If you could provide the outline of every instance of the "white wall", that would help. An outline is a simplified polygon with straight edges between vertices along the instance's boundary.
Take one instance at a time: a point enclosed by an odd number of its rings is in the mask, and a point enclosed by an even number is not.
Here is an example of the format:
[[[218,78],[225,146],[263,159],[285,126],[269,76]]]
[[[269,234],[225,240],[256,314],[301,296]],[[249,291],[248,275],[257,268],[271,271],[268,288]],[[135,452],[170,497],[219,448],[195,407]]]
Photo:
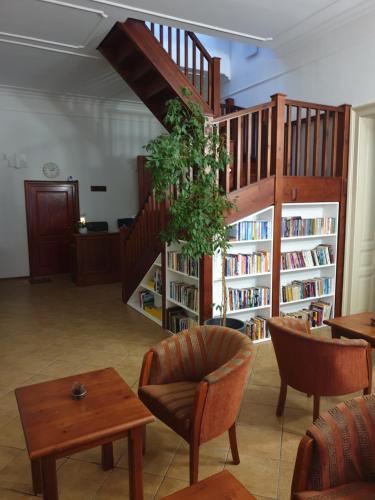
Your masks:
[[[42,172],[42,165],[47,162],[57,163],[60,168],[60,176],[55,180],[66,180],[70,175],[79,181],[80,212],[86,214],[88,220],[107,220],[111,230],[116,230],[116,218],[132,216],[138,211],[136,156],[144,152],[142,146],[161,132],[163,128],[142,104],[45,95],[0,88],[0,278],[29,275],[28,251],[24,191],[24,180],[46,180]],[[9,168],[2,156],[20,153],[26,155],[28,167],[21,169]],[[90,192],[90,185],[107,185],[107,192]]]
[[[222,97],[234,97],[237,104],[247,107],[268,101],[270,96],[277,92],[284,92],[291,98],[335,105],[347,103],[355,106],[375,101],[375,13],[368,13],[367,15],[353,19],[340,27],[321,27],[325,30],[312,33],[308,36],[291,41],[273,50],[261,48],[257,56],[249,59],[245,57],[252,52],[253,48],[232,44],[231,71],[231,81],[223,86]]]

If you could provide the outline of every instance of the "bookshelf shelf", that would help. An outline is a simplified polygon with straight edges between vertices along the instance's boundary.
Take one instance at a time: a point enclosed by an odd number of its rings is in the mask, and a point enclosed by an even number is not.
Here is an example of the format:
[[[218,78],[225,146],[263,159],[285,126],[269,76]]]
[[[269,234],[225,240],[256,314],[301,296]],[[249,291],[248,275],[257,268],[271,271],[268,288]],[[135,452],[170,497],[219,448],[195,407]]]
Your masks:
[[[260,310],[265,309],[270,309],[271,307],[271,305],[262,305],[264,306],[259,306],[255,307],[247,308],[233,310],[229,310],[227,311],[227,315],[231,315],[240,313],[251,312]]]
[[[234,246],[239,245],[243,245],[255,244],[259,243],[272,242],[273,240],[269,238],[270,239],[264,239],[246,240],[231,240],[229,241],[230,245]]]
[[[334,233],[332,234],[323,234],[317,235],[319,234],[313,235],[300,236],[282,237],[281,240],[284,241],[303,240],[313,239],[328,238],[332,238],[332,237],[336,238],[338,234]]]
[[[162,294],[161,294],[153,289],[152,287],[147,284],[143,282],[142,282],[140,286],[145,289],[160,297],[162,297]]]
[[[286,302],[280,302],[280,307],[287,306],[291,305],[305,302],[314,301],[327,298],[334,297],[335,294],[333,293],[329,293],[331,294],[326,294],[318,296],[308,297],[302,299]]]
[[[169,267],[167,267],[167,271],[171,273],[174,273],[179,275],[196,281],[199,282],[199,277],[193,276],[182,272],[171,268]]]
[[[317,270],[324,268],[331,268],[336,266],[335,262],[334,264],[327,264],[318,266],[314,266],[298,268],[289,269],[281,270],[280,271],[281,274],[291,273],[300,271],[304,271]]]
[[[244,275],[228,276],[226,277],[226,281],[232,281],[242,279],[251,278],[255,278],[261,276],[269,276],[272,274],[269,272],[263,272],[263,273],[243,274]],[[219,281],[221,281],[221,277],[219,278],[214,278],[214,282]]]
[[[167,297],[167,300],[172,303],[179,306],[192,314],[196,315],[194,316],[199,316],[199,312],[192,309],[191,309],[185,305],[176,300],[171,298],[172,297]]]

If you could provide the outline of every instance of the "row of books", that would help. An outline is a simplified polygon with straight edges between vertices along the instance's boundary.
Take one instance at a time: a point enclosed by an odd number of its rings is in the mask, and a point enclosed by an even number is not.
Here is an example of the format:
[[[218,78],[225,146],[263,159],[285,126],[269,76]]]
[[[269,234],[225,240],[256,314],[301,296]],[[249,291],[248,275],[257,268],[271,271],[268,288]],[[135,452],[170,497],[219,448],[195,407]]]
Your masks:
[[[199,265],[197,261],[188,257],[177,251],[168,251],[167,259],[168,267],[173,270],[181,272],[194,277],[199,277]]]
[[[286,313],[281,313],[282,316],[289,316],[299,318],[309,322],[311,327],[318,327],[323,325],[323,321],[329,319],[331,315],[332,308],[332,304],[328,302],[324,301],[315,301],[310,304],[309,308],[304,308],[297,311]]]
[[[281,302],[289,302],[299,300],[306,298],[319,296],[328,294],[332,293],[333,287],[333,279],[329,277],[318,277],[320,278],[315,278],[303,280],[295,280],[288,284],[281,287]]]
[[[271,221],[265,220],[258,220],[254,221],[248,221],[240,222],[236,224],[230,226],[228,232],[228,239],[231,240],[243,241],[246,240],[253,240],[268,239],[272,238],[272,226]]]
[[[283,217],[281,230],[282,232],[282,237],[293,237],[302,236],[335,234],[336,228],[336,219],[332,217],[310,218],[305,219],[299,216],[293,217]]]
[[[198,288],[193,285],[188,284],[183,282],[170,281],[170,298],[178,302],[192,310],[197,311],[198,307]]]
[[[324,245],[322,244],[311,250],[284,252],[281,253],[281,270],[285,270],[298,268],[313,267],[322,265],[333,264],[334,262],[333,249],[332,245]]]
[[[228,300],[229,310],[233,311],[237,310],[250,308],[268,305],[270,304],[270,291],[269,287],[250,287],[248,288],[228,288]]]
[[[247,274],[254,274],[258,273],[269,272],[270,268],[270,253],[266,251],[261,251],[248,254],[228,254],[226,258],[226,262],[225,273],[226,276],[237,276]]]
[[[139,304],[142,309],[145,309],[145,307],[150,306],[154,306],[154,294],[151,292],[147,290],[140,290],[139,293]]]
[[[162,272],[161,268],[157,267],[158,268],[155,268],[152,280],[153,282],[153,286],[154,290],[160,294],[162,294]]]
[[[177,333],[182,331],[193,327],[197,325],[197,322],[192,318],[188,317],[183,309],[178,307],[167,308],[166,312],[167,328],[173,333]]]
[[[255,316],[246,322],[246,335],[252,340],[259,340],[271,337],[269,331],[267,324],[267,320],[260,316]]]

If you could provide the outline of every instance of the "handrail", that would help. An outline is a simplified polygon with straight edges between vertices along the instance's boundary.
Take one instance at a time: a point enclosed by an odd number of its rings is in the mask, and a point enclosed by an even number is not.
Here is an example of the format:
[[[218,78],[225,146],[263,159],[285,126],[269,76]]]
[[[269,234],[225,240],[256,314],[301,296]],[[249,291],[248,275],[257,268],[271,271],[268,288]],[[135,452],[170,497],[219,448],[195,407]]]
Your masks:
[[[215,124],[223,122],[229,119],[233,119],[252,113],[259,111],[261,111],[265,109],[272,108],[275,106],[275,102],[271,101],[265,103],[253,106],[254,107],[247,108],[225,115],[217,117],[212,120],[212,124]]]

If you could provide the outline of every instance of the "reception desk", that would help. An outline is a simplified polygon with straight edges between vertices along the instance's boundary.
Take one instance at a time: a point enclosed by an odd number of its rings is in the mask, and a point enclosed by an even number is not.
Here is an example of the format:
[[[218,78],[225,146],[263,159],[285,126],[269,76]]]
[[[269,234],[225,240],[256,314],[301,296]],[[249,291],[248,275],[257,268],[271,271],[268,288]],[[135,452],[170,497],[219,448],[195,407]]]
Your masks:
[[[79,286],[83,286],[108,283],[120,281],[121,277],[120,242],[120,236],[119,232],[92,232],[85,234],[73,234],[73,242],[70,247],[71,253],[71,272],[74,283]]]

